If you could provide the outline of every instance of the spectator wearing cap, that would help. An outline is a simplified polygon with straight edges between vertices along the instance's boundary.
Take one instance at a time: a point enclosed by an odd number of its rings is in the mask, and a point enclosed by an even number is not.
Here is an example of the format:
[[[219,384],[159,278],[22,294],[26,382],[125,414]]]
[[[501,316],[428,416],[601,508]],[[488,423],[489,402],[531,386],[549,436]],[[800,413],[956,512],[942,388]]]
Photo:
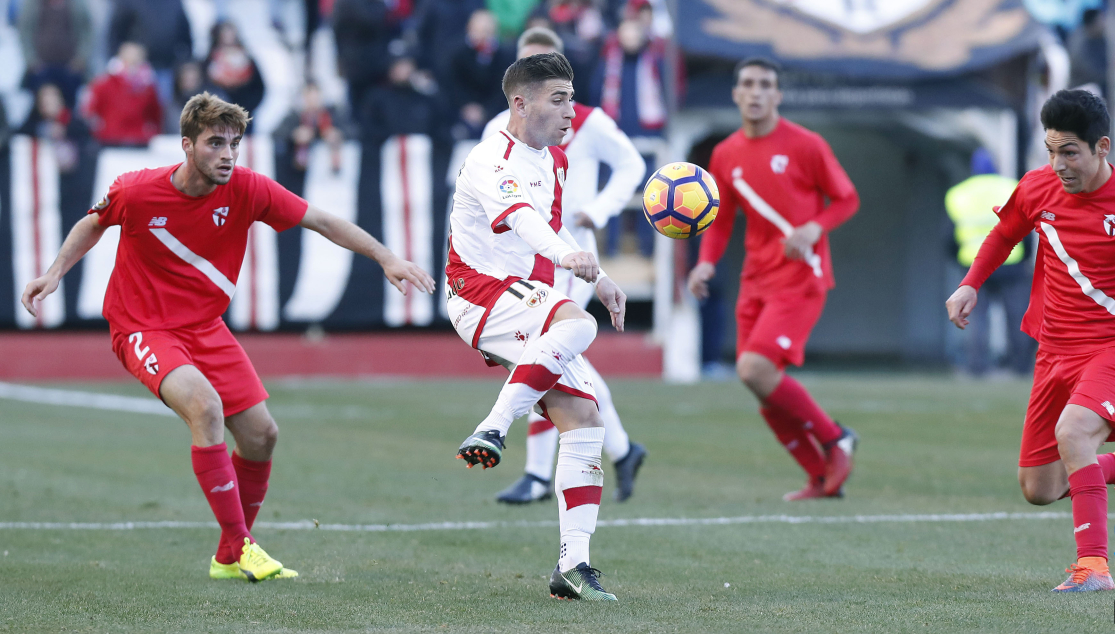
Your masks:
[[[514,52],[500,43],[497,33],[498,26],[494,14],[481,8],[471,15],[467,23],[466,40],[453,55],[451,69],[453,95],[464,131],[460,134],[461,138],[479,138],[484,126],[491,117],[506,108],[506,102],[501,86],[504,72],[515,60]]]
[[[144,146],[160,131],[162,124],[162,109],[155,83],[154,72],[146,60],[146,51],[142,45],[134,42],[124,42],[119,48],[117,55],[109,61],[107,72],[92,81],[86,94],[83,112],[91,127],[94,136],[101,144],[113,146]]]
[[[37,92],[40,86],[49,83],[61,90],[67,106],[71,108],[75,105],[77,91],[84,82],[84,77],[94,44],[94,30],[86,0],[25,0],[21,6],[18,22],[21,47],[27,67],[23,88]]]
[[[628,4],[625,18],[620,24],[615,33],[607,38],[601,54],[602,58],[593,81],[592,99],[614,120],[629,137],[661,136],[667,119],[667,107],[664,86],[666,41],[652,36],[650,28],[653,16],[650,4],[645,0],[634,0]]]
[[[252,113],[262,102],[264,95],[264,83],[258,67],[247,51],[240,38],[236,26],[230,22],[218,22],[211,30],[211,47],[204,64],[208,81],[223,92],[227,100],[240,106]],[[249,121],[249,133],[252,127]]]
[[[193,58],[192,37],[188,20],[181,0],[115,0],[109,30],[108,44],[110,50],[117,50],[126,42],[136,42],[144,47],[147,60],[155,74],[157,90],[162,103],[168,103],[172,93],[174,69],[180,64]]]

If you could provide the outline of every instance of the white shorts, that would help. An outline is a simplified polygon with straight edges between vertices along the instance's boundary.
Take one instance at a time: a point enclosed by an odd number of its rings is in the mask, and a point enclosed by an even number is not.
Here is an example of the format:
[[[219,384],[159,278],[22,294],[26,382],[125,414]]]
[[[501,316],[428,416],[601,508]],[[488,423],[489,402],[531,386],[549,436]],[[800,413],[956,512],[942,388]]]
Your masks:
[[[534,281],[519,280],[511,284],[496,300],[490,309],[474,304],[456,294],[447,301],[448,312],[457,333],[464,341],[481,352],[489,365],[501,365],[510,371],[517,365],[526,345],[547,331],[558,307],[572,300],[545,284]],[[566,367],[565,371],[553,389],[597,402],[590,366],[582,355],[578,355]]]

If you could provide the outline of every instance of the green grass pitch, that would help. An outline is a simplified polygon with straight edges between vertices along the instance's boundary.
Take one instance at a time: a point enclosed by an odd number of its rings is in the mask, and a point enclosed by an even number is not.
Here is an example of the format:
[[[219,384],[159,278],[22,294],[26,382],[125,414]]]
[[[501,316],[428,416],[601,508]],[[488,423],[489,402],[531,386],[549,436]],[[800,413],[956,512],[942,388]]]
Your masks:
[[[1114,630],[1113,592],[1066,596],[1049,593],[1075,555],[1069,517],[971,522],[761,523],[694,526],[603,526],[592,539],[593,565],[606,572],[602,583],[621,600],[609,605],[560,602],[548,597],[546,581],[558,557],[556,526],[502,526],[480,530],[349,532],[257,527],[253,534],[268,551],[303,575],[298,580],[255,584],[207,579],[207,564],[217,542],[216,529],[58,530],[0,529],[0,632],[602,632],[1106,632]],[[1023,382],[973,383],[936,376],[806,375],[803,380],[827,409],[863,437],[846,499],[786,504],[779,498],[805,479],[759,419],[752,400],[737,383],[673,387],[654,382],[613,381],[612,390],[628,431],[651,451],[631,501],[612,504],[610,474],[600,519],[863,515],[1069,512],[1067,500],[1039,510],[1024,503],[1015,480],[1016,455],[1029,384]],[[272,410],[282,429],[271,486],[260,522],[316,520],[323,524],[405,524],[477,521],[556,522],[555,502],[514,509],[495,504],[493,495],[521,473],[525,424],[515,423],[503,464],[492,471],[468,470],[454,458],[455,448],[487,411],[500,385],[495,382],[270,383]],[[0,401],[0,522],[211,521],[211,515],[191,473],[186,428],[180,421],[146,415]],[[143,395],[140,385],[70,385],[73,389]]]

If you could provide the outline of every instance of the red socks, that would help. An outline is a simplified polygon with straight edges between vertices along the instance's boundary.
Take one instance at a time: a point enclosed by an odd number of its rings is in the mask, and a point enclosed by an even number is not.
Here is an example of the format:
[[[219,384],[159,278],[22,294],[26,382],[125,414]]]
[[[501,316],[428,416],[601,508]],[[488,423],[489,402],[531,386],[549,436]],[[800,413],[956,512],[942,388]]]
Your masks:
[[[235,471],[239,487],[239,495],[246,528],[250,531],[263,503],[268,487],[269,476],[271,471],[271,461],[252,461],[244,458],[234,451],[231,456],[231,461]]]
[[[1098,465],[1093,464],[1077,470],[1068,476],[1072,509],[1075,538],[1077,544],[1078,558],[1089,557],[1108,558],[1107,517],[1108,506],[1107,493],[1107,486],[1104,480],[1103,469]]]
[[[765,407],[760,409],[761,414],[779,441],[794,458],[807,474],[813,477],[818,477],[823,475],[825,471],[825,461],[824,456],[811,435],[802,428],[800,422],[780,410]]]
[[[1097,456],[1097,461],[1103,473],[1103,476],[1106,484],[1115,484],[1115,454],[1109,453],[1107,454],[1101,454]]]
[[[216,558],[218,563],[227,564],[237,562],[240,556],[244,538],[251,538],[245,519],[237,484],[237,477],[225,443],[203,448],[195,446],[190,447],[193,469],[200,485],[221,528],[221,539]]]
[[[823,446],[840,439],[842,432],[837,424],[820,408],[801,384],[785,373],[782,379],[776,388],[765,400],[763,404],[768,408],[780,410],[804,423],[804,429],[812,434]]]

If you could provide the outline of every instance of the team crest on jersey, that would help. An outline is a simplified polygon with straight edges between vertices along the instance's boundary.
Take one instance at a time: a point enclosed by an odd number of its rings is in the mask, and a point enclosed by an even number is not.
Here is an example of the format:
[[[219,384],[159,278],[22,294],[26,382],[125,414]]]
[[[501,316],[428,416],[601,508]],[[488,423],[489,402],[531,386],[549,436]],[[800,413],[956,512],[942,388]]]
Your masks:
[[[779,154],[771,157],[771,168],[774,173],[781,174],[785,172],[789,162],[788,156]]]
[[[525,302],[530,309],[544,304],[548,298],[548,292],[544,289],[535,289]]]
[[[1105,215],[1104,222],[1104,228],[1105,232],[1108,236],[1115,237],[1115,215],[1109,215]]]
[[[224,225],[226,221],[227,217],[229,213],[229,206],[216,208],[213,212],[213,220],[216,226],[220,227]]]
[[[559,167],[556,171],[556,176],[559,186],[564,187],[564,183],[566,174],[564,167]]]
[[[92,208],[93,210],[98,211],[105,209],[109,205],[110,201],[108,194],[105,194],[100,201],[95,204]]]
[[[523,196],[519,182],[517,178],[511,175],[507,175],[500,180],[498,185],[500,201],[516,199],[521,199]]]

